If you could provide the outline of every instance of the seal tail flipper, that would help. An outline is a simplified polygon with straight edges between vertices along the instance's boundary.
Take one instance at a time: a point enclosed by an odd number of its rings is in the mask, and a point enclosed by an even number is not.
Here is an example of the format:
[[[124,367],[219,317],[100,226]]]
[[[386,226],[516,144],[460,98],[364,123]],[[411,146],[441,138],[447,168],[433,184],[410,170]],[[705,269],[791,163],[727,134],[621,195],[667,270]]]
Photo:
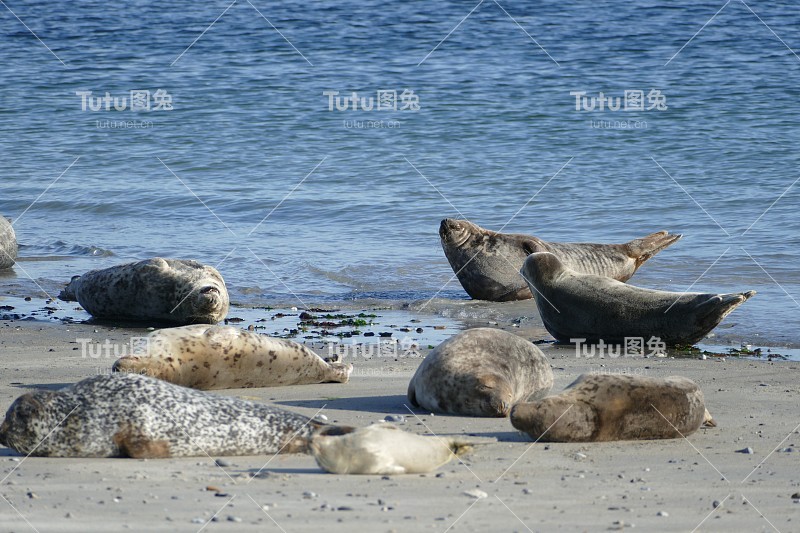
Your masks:
[[[726,316],[751,297],[756,294],[756,291],[748,291],[743,293],[736,293],[717,295],[712,296],[700,304],[697,309],[697,321],[699,325],[706,327],[710,330],[722,321]]]
[[[419,403],[417,401],[416,397],[414,384],[413,379],[409,384],[407,392],[407,396],[411,404],[415,407],[419,407]]]
[[[680,234],[670,234],[666,231],[660,231],[641,238],[629,242],[624,245],[628,256],[635,260],[637,269],[645,262],[662,250],[679,240],[683,236]]]
[[[717,427],[717,424],[708,410],[709,409],[705,409],[704,417],[702,425],[704,427]]]
[[[343,383],[347,383],[353,370],[353,365],[349,363],[328,363],[332,371],[332,375],[330,377],[326,382]]]

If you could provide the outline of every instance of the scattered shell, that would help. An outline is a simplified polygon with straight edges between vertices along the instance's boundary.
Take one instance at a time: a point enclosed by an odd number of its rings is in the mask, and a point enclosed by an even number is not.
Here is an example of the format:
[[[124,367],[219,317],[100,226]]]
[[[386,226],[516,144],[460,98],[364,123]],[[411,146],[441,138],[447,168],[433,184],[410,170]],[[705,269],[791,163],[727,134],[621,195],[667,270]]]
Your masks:
[[[488,497],[487,493],[478,489],[472,489],[463,492],[464,495],[477,499],[483,499]]]

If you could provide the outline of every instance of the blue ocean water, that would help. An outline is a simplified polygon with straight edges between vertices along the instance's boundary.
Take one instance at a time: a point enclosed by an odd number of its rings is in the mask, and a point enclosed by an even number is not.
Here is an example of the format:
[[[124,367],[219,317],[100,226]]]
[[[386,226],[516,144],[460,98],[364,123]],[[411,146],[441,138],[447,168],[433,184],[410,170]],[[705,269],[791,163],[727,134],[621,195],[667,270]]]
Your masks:
[[[237,303],[299,305],[368,299],[397,303],[437,298],[436,310],[466,299],[441,250],[436,229],[443,217],[465,217],[488,228],[533,234],[549,240],[620,242],[663,229],[684,234],[684,239],[649,262],[630,282],[650,288],[726,292],[754,289],[759,294],[726,319],[727,330],[740,337],[777,345],[800,345],[798,329],[800,232],[797,140],[800,126],[800,9],[788,2],[763,3],[549,2],[277,2],[127,2],[123,10],[108,2],[54,3],[19,0],[0,8],[0,213],[14,219],[23,258],[13,273],[0,277],[6,294],[55,293],[73,274],[155,255],[196,259],[220,268]],[[641,90],[643,110],[576,110],[576,95],[621,97],[630,92],[632,109]],[[329,110],[329,92],[374,99],[372,110]],[[128,97],[124,110],[82,110],[82,95]],[[150,111],[131,110],[130,91],[149,91]],[[378,90],[386,92],[399,109],[378,110]],[[154,109],[171,100],[171,109]]]

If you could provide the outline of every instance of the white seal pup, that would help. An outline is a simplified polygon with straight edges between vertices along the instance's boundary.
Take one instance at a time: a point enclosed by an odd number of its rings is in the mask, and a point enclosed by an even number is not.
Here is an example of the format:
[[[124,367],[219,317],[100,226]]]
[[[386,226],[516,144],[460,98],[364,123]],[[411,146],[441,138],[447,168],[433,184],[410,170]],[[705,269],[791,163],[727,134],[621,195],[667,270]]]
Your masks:
[[[229,326],[193,325],[155,331],[145,338],[140,349],[144,352],[122,357],[113,364],[113,371],[139,373],[165,380],[180,385],[203,390],[277,386],[331,382],[347,383],[353,368],[352,364],[328,363],[307,347],[290,340],[275,338]]]
[[[407,395],[412,404],[429,411],[469,416],[507,417],[513,405],[526,399],[543,397],[550,391],[554,379],[550,364],[540,349],[530,342],[509,332],[491,328],[474,328],[462,332],[441,343],[422,361],[409,385]]]
[[[703,393],[694,381],[684,377],[674,376],[665,379],[640,376],[600,374],[583,374],[560,394],[527,403],[519,403],[513,409],[510,416],[511,423],[517,429],[527,433],[535,440],[555,442],[593,442],[623,440],[679,438],[695,432],[702,425],[717,426],[705,406]]]
[[[492,231],[465,220],[444,219],[440,225],[439,233],[444,253],[466,292],[474,299],[494,301],[506,301],[530,299],[532,295],[527,284],[518,274],[526,257],[533,252],[552,252],[559,256],[568,267],[580,272],[607,276],[624,282],[630,278],[643,263],[682,237],[678,234],[672,234],[662,231],[622,244],[569,243],[547,242],[533,236],[518,234],[506,234]]]
[[[544,325],[548,332],[560,342],[593,342],[624,343],[626,338],[657,338],[669,345],[691,345],[702,339],[732,311],[756,293],[752,291],[729,294],[683,293],[645,289],[622,283],[607,277],[580,273],[570,269],[553,253],[542,252],[529,255],[520,272],[535,294],[536,303]]]
[[[141,375],[116,373],[89,378],[60,391],[37,391],[22,395],[11,405],[0,428],[0,443],[22,454],[50,457],[115,457],[154,458],[196,456],[252,455],[307,452],[310,438],[318,431],[336,433],[350,429],[324,425],[306,417],[267,405],[190,389]]]
[[[58,297],[66,301],[77,301],[89,313],[98,318],[123,320],[154,321],[183,325],[197,323],[216,323],[224,319],[229,309],[229,297],[223,278],[215,268],[194,261],[157,258],[125,264],[105,269],[91,271],[81,276],[75,276]]]
[[[333,436],[318,434],[311,438],[310,449],[320,467],[327,472],[338,474],[360,474],[387,475],[427,473],[470,451],[472,446],[497,441],[493,439],[473,439],[457,437],[423,436],[404,431],[390,424],[376,424],[347,433]]]
[[[9,220],[0,215],[0,270],[10,268],[15,264],[18,252],[18,245],[13,227]]]

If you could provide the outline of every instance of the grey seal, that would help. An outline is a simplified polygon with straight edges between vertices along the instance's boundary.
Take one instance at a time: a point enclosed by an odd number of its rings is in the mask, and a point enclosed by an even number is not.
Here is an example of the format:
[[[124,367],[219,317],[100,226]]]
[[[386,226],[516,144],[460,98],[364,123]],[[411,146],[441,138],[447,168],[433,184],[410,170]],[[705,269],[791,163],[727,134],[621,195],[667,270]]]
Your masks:
[[[13,227],[9,220],[0,215],[0,270],[11,268],[15,264],[18,252],[18,245]]]
[[[532,397],[536,398],[546,395],[553,385],[553,373],[550,365],[541,350],[530,342],[512,333],[492,328],[474,328],[462,332],[441,343],[422,361],[409,385],[407,395],[413,405],[435,412],[471,416],[506,417],[515,403]]]
[[[623,440],[677,438],[689,435],[703,425],[717,426],[705,406],[703,393],[694,381],[684,377],[672,376],[665,379],[641,376],[597,374],[583,374],[561,393],[528,403],[519,403],[511,410],[510,421],[515,428],[528,434],[535,440],[555,442],[593,442]]]
[[[752,291],[728,294],[683,293],[646,289],[622,283],[607,277],[580,273],[570,269],[553,253],[540,252],[529,255],[520,272],[533,291],[544,326],[551,335],[561,342],[573,342],[577,339],[591,343],[601,340],[610,343],[624,343],[626,338],[657,338],[669,345],[691,345],[702,339],[732,311],[756,293]]]
[[[311,438],[317,431],[335,433],[349,429],[325,425],[300,415],[259,403],[193,390],[141,375],[118,373],[89,378],[60,391],[38,391],[22,395],[11,405],[0,428],[0,443],[21,453],[47,457],[115,457],[154,458],[217,455],[250,455],[306,452]]]
[[[466,220],[443,219],[440,225],[439,233],[444,253],[466,292],[474,299],[494,301],[506,301],[530,299],[532,295],[526,283],[518,274],[526,257],[535,252],[551,252],[557,255],[571,268],[577,271],[611,277],[620,281],[627,281],[643,263],[682,237],[677,234],[672,234],[662,231],[622,244],[568,243],[548,242],[530,235],[500,233],[486,229]]]
[[[352,364],[328,363],[307,347],[291,340],[275,338],[229,326],[194,325],[159,330],[149,334],[142,346],[143,352],[123,357],[114,363],[113,371],[140,373],[181,385],[202,390],[277,386],[331,382],[347,383],[353,368]]]
[[[85,310],[97,318],[164,322],[182,325],[197,323],[216,323],[225,318],[229,309],[229,297],[223,278],[215,268],[190,260],[154,258],[147,260],[124,264],[105,269],[91,271],[81,276],[75,276],[58,297],[66,301],[78,301]]]

